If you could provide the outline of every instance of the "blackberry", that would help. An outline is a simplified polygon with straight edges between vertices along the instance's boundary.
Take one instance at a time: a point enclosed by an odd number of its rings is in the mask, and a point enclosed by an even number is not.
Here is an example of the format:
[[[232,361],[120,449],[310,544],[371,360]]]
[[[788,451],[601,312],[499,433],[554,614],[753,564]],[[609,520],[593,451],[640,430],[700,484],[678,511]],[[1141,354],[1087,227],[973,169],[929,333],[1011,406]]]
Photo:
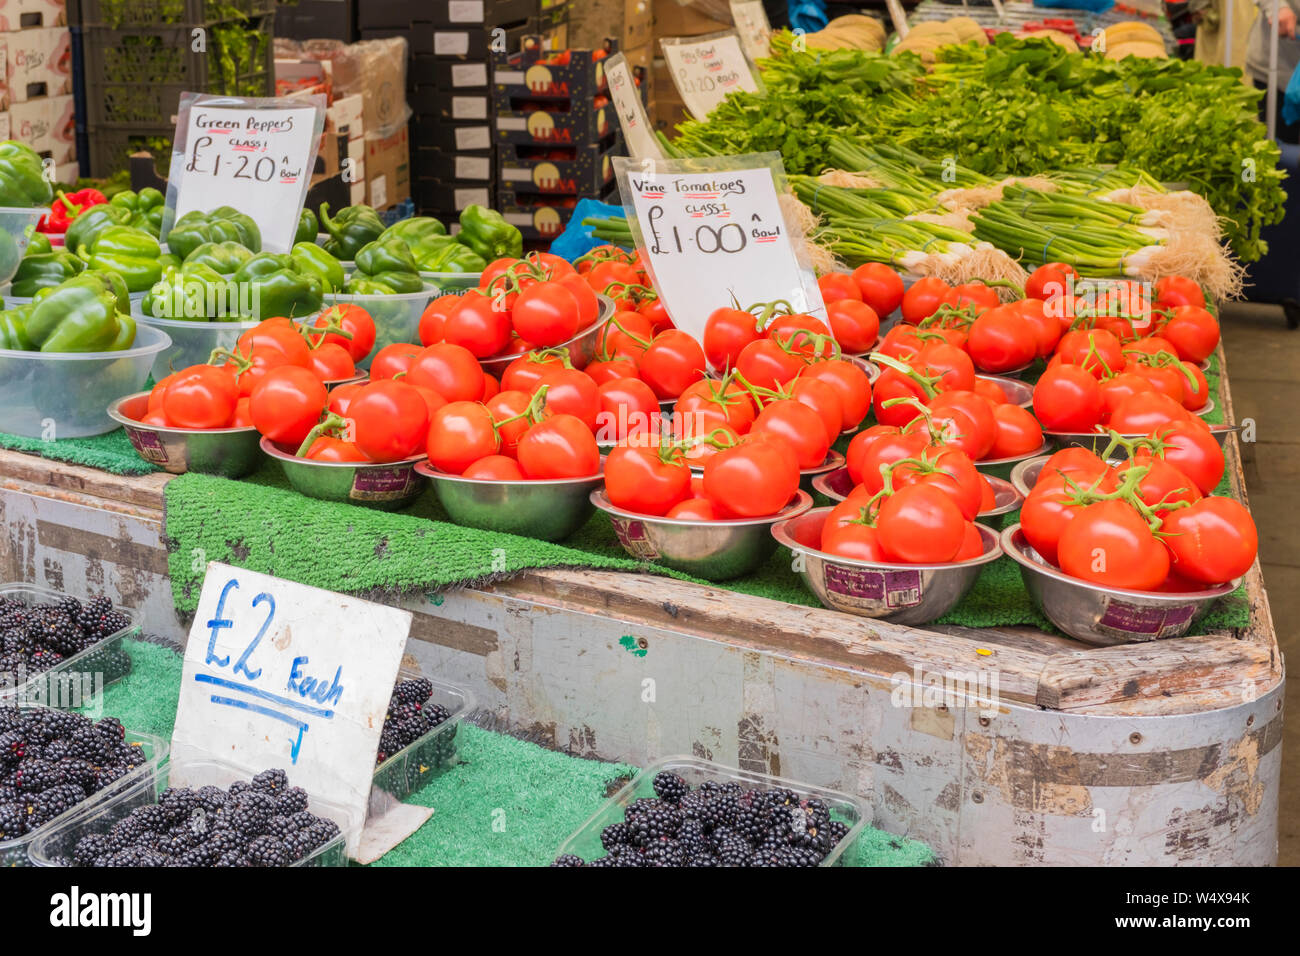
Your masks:
[[[746,840],[738,835],[728,835],[717,844],[717,858],[721,866],[745,866],[754,852]]]
[[[107,737],[111,743],[115,745],[121,742],[125,736],[125,729],[119,720],[113,717],[105,717],[97,721],[94,726],[96,730]]]
[[[602,846],[607,852],[615,847],[629,843],[631,838],[631,831],[627,824],[621,822],[605,826],[599,835]]]
[[[643,852],[644,865],[655,867],[681,867],[686,865],[686,854],[680,843],[665,837],[650,844]]]
[[[725,827],[731,827],[736,821],[739,809],[735,796],[715,791],[711,798],[702,806],[695,811],[698,818],[709,830]]]
[[[227,793],[228,797],[235,797],[251,790],[251,786],[249,782],[245,781],[236,781],[227,788]]]
[[[605,856],[593,860],[584,864],[585,867],[593,867],[608,868],[614,866],[614,862],[609,856]]]
[[[304,829],[310,827],[318,818],[309,812],[305,811],[300,811],[293,814],[290,819],[295,829]]]
[[[52,762],[57,763],[70,756],[69,745],[67,741],[63,739],[57,739],[48,743],[43,749],[41,755],[46,760]]]
[[[253,866],[264,867],[278,867],[287,866],[291,861],[289,850],[280,839],[270,836],[263,835],[257,837],[248,844],[244,851],[249,863]]]
[[[221,788],[209,785],[199,788],[195,794],[201,807],[209,812],[215,812],[221,809],[227,801],[227,794]]]
[[[669,805],[663,805],[657,808],[640,812],[634,816],[629,816],[627,822],[631,835],[631,842],[638,846],[645,847],[657,842],[661,839],[674,836],[677,832],[682,822],[680,811]]]
[[[401,703],[423,704],[433,694],[433,685],[427,678],[418,678],[402,681],[396,684],[392,696]]]
[[[421,712],[427,729],[431,729],[435,728],[450,718],[450,712],[445,708],[439,705],[433,704],[428,704],[423,707]]]
[[[268,819],[265,829],[266,834],[283,839],[297,831],[297,827],[293,824],[291,816],[280,813]]]
[[[15,675],[15,683],[21,682],[21,673],[29,669],[29,658],[27,653],[19,651],[10,651],[0,656],[0,674]]]
[[[173,830],[162,840],[157,845],[157,850],[170,857],[182,857],[197,848],[202,841],[202,835],[182,827]]]
[[[581,857],[571,854],[562,854],[550,865],[553,867],[581,867],[585,865],[585,861]]]
[[[135,844],[144,832],[143,826],[131,815],[114,824],[108,834],[108,843],[110,852],[115,852],[123,850]]]
[[[319,845],[311,832],[306,829],[301,829],[287,835],[282,838],[291,862],[295,862],[307,855]]]
[[[687,819],[702,819],[702,815],[705,809],[709,804],[709,797],[706,792],[699,790],[689,792],[680,798],[677,805]]]
[[[381,763],[402,749],[402,744],[395,729],[386,724],[384,730],[381,731],[376,763]]]
[[[273,794],[277,794],[288,788],[287,774],[281,769],[270,769],[262,772],[253,777],[252,786],[254,790]]]
[[[47,789],[66,783],[66,777],[57,765],[41,758],[29,758],[22,759],[17,765],[15,781],[18,788],[26,793],[40,793]]]
[[[715,868],[722,865],[717,857],[707,850],[704,852],[690,855],[688,858],[687,866],[694,868],[705,868],[703,867]]]
[[[698,819],[684,819],[681,823],[676,835],[676,839],[682,846],[688,856],[711,852],[709,843],[704,826]]]
[[[219,814],[228,820],[229,827],[237,833],[250,838],[263,832],[264,827],[276,809],[276,801],[268,794],[255,791],[240,794],[233,804],[228,802]]]
[[[11,802],[0,805],[0,841],[12,840],[25,834],[28,830],[28,816],[25,803]]]
[[[629,818],[639,814],[659,809],[665,805],[661,800],[654,798],[638,798],[625,809],[625,816]]]
[[[130,767],[120,766],[104,767],[97,771],[95,790],[101,790],[124,777],[130,772]]]
[[[202,802],[197,792],[186,788],[168,788],[160,795],[158,803],[170,823],[174,824],[181,823],[188,820],[196,810],[202,806]]]
[[[678,804],[681,798],[689,792],[689,787],[679,775],[666,771],[658,773],[653,779],[652,784],[655,793],[666,802],[673,804]]]
[[[106,835],[100,834],[93,834],[80,838],[74,850],[73,861],[76,866],[86,866],[95,865],[95,861],[109,852],[109,841]]]
[[[281,793],[277,801],[276,813],[290,815],[307,810],[309,800],[307,792],[299,787],[290,787]]]
[[[318,817],[313,824],[300,832],[307,833],[313,842],[311,847],[313,851],[325,845],[339,835],[340,831],[338,826],[333,821]]]
[[[92,643],[118,631],[127,626],[129,622],[125,616],[114,610],[111,601],[106,597],[101,595],[88,602],[73,618]]]
[[[240,868],[247,867],[249,863],[247,858],[242,851],[234,850],[223,854],[216,861],[213,865],[220,868]]]
[[[159,832],[168,829],[168,821],[162,807],[157,804],[153,804],[135,809],[130,815],[139,827],[141,831],[148,831]]]
[[[22,759],[25,754],[25,736],[18,730],[9,730],[0,734],[0,763],[14,763]]]
[[[96,764],[101,764],[109,758],[113,750],[113,745],[106,739],[105,735],[97,731],[92,727],[83,727],[74,732],[68,740],[69,755]]]
[[[41,826],[85,800],[87,796],[86,791],[77,785],[65,784],[46,789],[32,799],[33,812],[30,819],[32,828]]]
[[[421,708],[419,704],[413,703],[394,703],[389,706],[386,716],[386,721],[399,722],[420,716],[421,712]]]
[[[825,831],[832,849],[837,844],[847,835],[849,827],[840,821],[832,820],[825,826]]]

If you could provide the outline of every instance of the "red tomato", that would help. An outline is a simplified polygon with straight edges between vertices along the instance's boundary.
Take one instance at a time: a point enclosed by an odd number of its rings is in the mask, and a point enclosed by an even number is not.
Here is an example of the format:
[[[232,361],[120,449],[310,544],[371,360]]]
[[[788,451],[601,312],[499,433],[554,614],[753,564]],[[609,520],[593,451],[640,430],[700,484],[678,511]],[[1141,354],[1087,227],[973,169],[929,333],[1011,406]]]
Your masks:
[[[401,381],[380,380],[369,383],[349,404],[347,417],[354,423],[353,441],[361,452],[374,462],[390,462],[408,459],[420,452],[427,439],[429,424],[428,406],[416,387]]]
[[[999,306],[1000,301],[997,291],[993,288],[979,281],[974,281],[954,286],[945,297],[945,302],[958,308],[975,307],[978,313]]]
[[[718,516],[717,510],[707,498],[693,497],[683,500],[675,505],[666,513],[666,517],[679,520],[708,521],[717,520]]]
[[[523,475],[517,463],[513,458],[503,455],[489,455],[479,459],[466,467],[462,473],[462,477],[478,480],[501,481],[523,481]]]
[[[1101,380],[1100,385],[1103,404],[1103,423],[1108,422],[1118,406],[1131,395],[1155,390],[1151,381],[1142,376],[1126,371]]]
[[[1001,405],[1010,403],[1010,398],[999,383],[977,376],[972,390],[983,397],[993,406]]]
[[[545,407],[548,413],[572,415],[582,421],[594,432],[601,407],[600,393],[595,382],[583,372],[575,369],[561,367],[548,369],[542,375],[538,387],[546,386]]]
[[[307,451],[304,457],[310,460],[338,463],[357,462],[365,462],[369,461],[366,455],[358,449],[354,443],[345,441],[329,436],[322,435],[316,438]]]
[[[150,392],[147,404],[147,411],[151,412],[159,409],[167,386],[174,381],[179,372],[173,372],[158,381],[157,381]]]
[[[446,294],[432,300],[422,313],[418,328],[418,338],[422,346],[427,346],[444,340],[444,327],[446,319],[460,304],[461,296],[456,294]]]
[[[1161,328],[1160,335],[1170,341],[1179,358],[1193,362],[1203,362],[1214,350],[1220,340],[1220,328],[1216,319],[1206,309],[1193,305],[1184,305],[1173,308],[1171,316]]]
[[[815,378],[802,375],[790,383],[789,389],[794,400],[809,407],[819,415],[826,430],[828,443],[833,443],[838,437],[843,427],[844,412],[839,390],[831,383]]]
[[[956,429],[950,434],[945,434],[945,440],[959,446],[975,460],[987,457],[997,437],[998,429],[993,406],[973,391],[959,390],[942,393],[929,404],[934,420],[945,417],[952,421]]]
[[[470,289],[460,298],[460,302],[445,318],[442,331],[442,338],[445,343],[464,348],[476,358],[488,358],[496,355],[505,349],[510,340],[511,330],[511,314],[496,307],[492,297]],[[541,285],[534,285],[519,296],[521,301]]]
[[[1156,281],[1154,289],[1156,297],[1156,308],[1164,310],[1172,309],[1181,306],[1193,306],[1203,308],[1205,304],[1204,293],[1195,281],[1181,276],[1166,276]]]
[[[1146,458],[1140,463],[1128,461],[1114,469],[1117,480],[1136,467],[1144,467],[1148,471],[1140,480],[1136,489],[1137,497],[1159,514],[1168,512],[1166,505],[1179,501],[1191,503],[1200,500],[1202,496],[1192,480],[1171,464],[1159,458]]]
[[[785,442],[778,439],[747,438],[732,447],[722,449],[705,462],[703,472],[703,494],[726,518],[753,518],[773,515],[785,508],[798,490],[800,475],[793,451]]]
[[[698,342],[686,332],[670,328],[656,336],[649,347],[642,355],[638,363],[640,377],[651,387],[660,398],[676,398],[691,384],[703,378],[706,365],[704,351]]]
[[[335,343],[325,342],[309,352],[308,368],[324,382],[336,382],[355,377],[356,373],[355,365],[347,349]]]
[[[173,427],[191,429],[211,429],[228,427],[239,399],[239,388],[235,378],[228,369],[207,365],[194,365],[170,376],[159,407],[168,422]]]
[[[721,383],[712,379],[703,379],[688,387],[678,399],[674,408],[674,417],[692,416],[730,426],[738,435],[749,432],[757,413],[750,395],[743,387],[733,382],[723,387]],[[706,428],[700,433],[708,433]]]
[[[241,334],[237,342],[236,350],[242,354],[247,354],[251,349],[259,348],[276,351],[282,356],[282,360],[275,365],[285,364],[305,367],[308,359],[308,345],[295,326],[286,319],[268,319]]]
[[[1071,502],[1076,493],[1067,479],[1073,480],[1077,485],[1083,486],[1092,484],[1071,473],[1049,472],[1045,466],[1036,484],[1022,505],[1020,513],[1021,528],[1029,544],[1049,563],[1059,564],[1058,547],[1061,535],[1065,528],[1085,507]],[[1113,490],[1113,478],[1106,471],[1097,489],[1104,491]]]
[[[765,406],[754,420],[750,433],[759,436],[774,436],[785,440],[794,451],[799,469],[811,469],[824,464],[831,440],[819,413],[809,406],[794,400],[775,400]]]
[[[397,375],[408,371],[414,359],[421,351],[420,347],[410,343],[395,343],[382,347],[371,360],[369,373],[372,380],[393,378]]]
[[[1089,432],[1102,420],[1103,406],[1101,388],[1096,378],[1078,365],[1057,365],[1047,369],[1035,385],[1033,392],[1033,406],[1036,417],[1046,430],[1065,432]]]
[[[1109,425],[1117,432],[1127,435],[1148,435],[1171,424],[1188,420],[1190,415],[1180,402],[1163,393],[1154,391],[1138,392],[1120,401],[1111,415]]]
[[[831,331],[843,350],[850,353],[865,353],[872,348],[879,336],[879,319],[876,313],[870,306],[851,298],[845,298],[827,304],[827,312]]]
[[[482,398],[484,387],[483,372],[474,354],[460,345],[444,342],[425,347],[416,354],[410,364],[406,380],[411,384],[433,389],[450,402],[468,401],[477,402]]]
[[[846,299],[859,302],[863,301],[862,293],[853,277],[846,273],[830,272],[818,278],[818,285],[824,303],[828,306],[832,303]]]
[[[1182,376],[1183,393],[1182,404],[1190,411],[1195,412],[1205,406],[1210,400],[1208,382],[1198,366],[1183,360],[1180,364],[1183,371]]]
[[[993,443],[986,456],[990,459],[1021,457],[1033,452],[1042,447],[1043,435],[1041,426],[1030,412],[1018,406],[1007,403],[993,406],[992,410],[996,425],[996,432]]]
[[[484,372],[484,389],[483,394],[480,400],[485,402],[491,397],[500,391],[500,384],[497,379],[487,372]]]
[[[869,262],[857,267],[852,273],[852,277],[858,287],[862,300],[873,309],[878,317],[887,317],[897,309],[903,300],[904,292],[904,284],[902,278],[894,269],[882,263]]]
[[[250,414],[257,430],[272,441],[294,446],[300,445],[319,420],[328,400],[327,390],[322,382],[308,369],[295,366],[284,366],[268,371],[254,388],[250,397]]]
[[[1117,372],[1124,368],[1123,346],[1119,338],[1112,333],[1102,329],[1082,329],[1064,333],[1057,346],[1056,355],[1063,364],[1081,367],[1098,379]]]
[[[229,424],[229,427],[247,428],[253,425],[251,416],[250,401],[247,397],[242,397],[237,400],[235,411]]]
[[[857,427],[865,417],[872,404],[872,388],[866,372],[857,363],[842,359],[832,359],[814,363],[798,373],[799,379],[816,379],[832,386],[840,395],[842,410],[841,432]]]
[[[353,304],[335,304],[314,319],[313,327],[326,328],[338,325],[344,334],[332,331],[326,334],[324,342],[339,345],[347,350],[353,362],[361,361],[369,355],[375,343],[376,329],[373,319],[365,309]]]
[[[904,292],[901,302],[903,321],[914,325],[933,314],[940,307],[951,290],[947,283],[936,277],[925,277],[918,280]]]
[[[1166,446],[1161,454],[1164,459],[1192,480],[1203,495],[1210,495],[1222,479],[1225,465],[1224,452],[1212,434],[1193,421],[1175,423],[1158,429],[1156,433]],[[1139,449],[1133,460],[1140,465],[1150,457],[1150,451]]]
[[[940,390],[973,390],[975,379],[975,369],[971,356],[961,349],[945,341],[938,341],[927,345],[919,352],[911,364],[924,374],[930,376],[939,376],[942,380],[934,386]]]
[[[434,412],[427,433],[427,452],[431,463],[442,471],[458,475],[475,462],[483,458],[500,453],[500,441],[494,428],[492,416],[486,406],[474,401],[453,401]]]
[[[1156,589],[1166,578],[1170,569],[1169,553],[1135,509],[1124,501],[1112,500],[1091,504],[1080,511],[1064,526],[1057,547],[1060,569],[1073,577],[1111,587],[1144,591]]]
[[[896,426],[874,425],[855,434],[850,441],[846,451],[846,464],[850,477],[856,486],[863,482],[864,470],[864,457],[870,446],[879,438],[883,436],[898,436],[902,434]]]
[[[652,389],[638,378],[628,377],[607,382],[598,386],[600,409],[596,417],[596,436],[599,442],[622,441],[630,436],[656,433],[660,419],[660,405]]]
[[[1009,307],[1016,312],[1028,323],[1034,336],[1037,357],[1046,357],[1052,353],[1062,333],[1061,323],[1048,313],[1045,303],[1036,298],[1027,298],[1011,303]]]
[[[510,317],[517,335],[545,348],[559,345],[573,338],[580,326],[581,314],[577,296],[563,284],[556,282],[540,282],[523,291],[515,302]]]
[[[338,386],[329,390],[328,411],[345,417],[347,409],[352,401],[368,383],[357,382]]]
[[[977,367],[987,372],[1000,373],[1022,368],[1030,363],[1039,353],[1039,334],[1037,326],[1031,326],[1020,309],[1009,305],[992,307],[976,318],[969,328],[967,346],[972,360]]]
[[[991,491],[990,487],[975,467],[968,455],[956,448],[948,448],[935,453],[927,451],[921,459],[923,466],[909,464],[896,466],[892,471],[895,489],[918,484],[929,485],[942,491],[951,498],[967,520],[974,519],[981,509],[985,491]]]
[[[527,418],[521,417],[530,406],[531,394],[515,390],[504,390],[486,400],[485,404],[497,426],[501,454],[511,457],[515,457],[518,440],[532,424]]]
[[[1070,294],[1072,290],[1072,277],[1076,275],[1074,268],[1064,263],[1055,262],[1042,264],[1030,274],[1025,286],[1025,295],[1030,298],[1041,300],[1049,300],[1053,298]]]
[[[654,336],[653,328],[650,322],[638,312],[632,311],[616,312],[607,323],[601,326],[598,332],[595,352],[598,357],[606,356],[610,358],[626,358],[635,362],[649,345]]]
[[[1235,500],[1222,497],[1206,497],[1187,508],[1170,511],[1164,518],[1161,530],[1167,535],[1163,540],[1172,557],[1174,570],[1185,577],[1203,584],[1227,583],[1243,575],[1254,562],[1258,547],[1257,529],[1247,509]]]
[[[569,415],[558,414],[531,426],[520,439],[517,446],[517,460],[526,479],[535,480],[583,478],[598,474],[601,465],[600,452],[592,432],[583,421]]]
[[[905,458],[920,458],[930,447],[926,436],[916,433],[885,433],[877,436],[875,440],[865,445],[858,456],[858,470],[860,474],[860,483],[865,491],[873,494],[882,490],[884,483],[881,466],[892,465]],[[855,477],[851,470],[850,476]]]
[[[832,337],[830,327],[818,319],[809,315],[800,313],[780,316],[767,325],[766,333],[768,338],[807,359],[818,357],[828,358],[834,353],[831,344]]]
[[[774,389],[780,384],[795,377],[807,364],[803,356],[786,350],[774,340],[765,338],[754,341],[743,347],[734,365],[749,383],[761,388]]]
[[[663,515],[676,505],[690,496],[690,469],[679,453],[674,453],[664,446],[618,446],[610,451],[606,458],[604,469],[605,491],[614,507],[646,515]]]
[[[891,561],[913,564],[947,563],[956,556],[965,538],[965,521],[959,508],[948,494],[932,485],[918,484],[902,488],[886,498],[880,508],[876,521],[881,548]]]

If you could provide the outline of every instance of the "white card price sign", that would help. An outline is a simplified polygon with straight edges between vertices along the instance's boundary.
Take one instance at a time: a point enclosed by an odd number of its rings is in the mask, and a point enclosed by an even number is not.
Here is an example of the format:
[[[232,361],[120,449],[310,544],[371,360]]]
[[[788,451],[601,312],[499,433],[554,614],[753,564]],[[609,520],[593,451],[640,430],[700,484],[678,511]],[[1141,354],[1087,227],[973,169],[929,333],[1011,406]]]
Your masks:
[[[180,768],[190,761],[214,758],[252,775],[270,768],[285,769],[292,784],[345,810],[349,852],[355,853],[360,841],[383,723],[411,623],[410,612],[212,562],[208,567],[185,654],[171,758]]]
[[[634,158],[663,158],[660,146],[652,131],[652,126],[625,57],[621,52],[606,59],[605,72],[612,100],[619,119],[629,153]]]
[[[260,231],[264,251],[288,252],[292,246],[298,220],[309,186],[324,120],[324,97],[246,99],[187,93],[181,95],[168,189],[168,206],[162,232],[164,240],[175,220],[190,211],[208,212],[220,206],[230,206],[253,218]]]
[[[687,110],[696,118],[702,119],[730,93],[738,91],[758,92],[760,87],[735,31],[729,30],[718,33],[686,38],[664,38],[660,40],[667,66]]]
[[[771,26],[761,0],[730,0],[731,14],[744,50],[753,62],[770,57],[770,46]]]
[[[781,208],[778,192],[785,192],[779,153],[765,153],[722,158],[636,161],[616,157],[615,169],[627,214],[654,285],[675,325],[700,340],[708,314],[736,298],[743,308],[761,302],[785,300],[797,311],[825,317],[825,309],[812,269],[796,254],[796,238]]]

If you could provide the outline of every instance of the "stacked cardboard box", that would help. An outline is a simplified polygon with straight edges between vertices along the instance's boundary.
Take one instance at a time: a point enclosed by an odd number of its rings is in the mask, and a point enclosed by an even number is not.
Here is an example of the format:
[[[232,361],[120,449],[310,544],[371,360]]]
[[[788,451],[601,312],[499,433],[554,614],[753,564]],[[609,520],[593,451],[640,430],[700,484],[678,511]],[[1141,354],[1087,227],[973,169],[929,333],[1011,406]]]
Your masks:
[[[521,52],[497,57],[494,69],[495,138],[498,151],[497,206],[505,217],[520,229],[526,241],[537,245],[549,243],[562,229],[579,198],[606,199],[616,191],[611,158],[625,153],[615,111],[610,101],[604,66],[605,58],[617,49],[617,41],[610,38],[598,49],[571,49],[559,54],[543,49],[541,37],[528,38]]]
[[[67,23],[64,0],[0,0],[0,111],[0,139],[15,139],[28,145],[55,164],[55,177],[62,182],[75,181],[79,174],[76,150],[76,117],[73,92],[71,35]]]

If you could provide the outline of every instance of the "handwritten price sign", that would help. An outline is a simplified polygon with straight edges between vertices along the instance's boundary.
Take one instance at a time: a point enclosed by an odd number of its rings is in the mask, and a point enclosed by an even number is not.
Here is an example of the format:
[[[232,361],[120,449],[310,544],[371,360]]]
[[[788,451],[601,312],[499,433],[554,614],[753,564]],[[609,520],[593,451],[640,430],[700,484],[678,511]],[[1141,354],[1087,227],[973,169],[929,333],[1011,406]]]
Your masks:
[[[210,563],[187,645],[172,745],[173,758],[179,762],[211,755],[253,774],[269,768],[285,768],[292,782],[311,793],[348,809],[348,847],[355,852],[364,821],[380,733],[411,623],[411,613],[217,563]]]
[[[687,110],[698,119],[702,119],[730,93],[738,91],[758,92],[760,88],[742,48],[739,35],[734,30],[698,37],[660,39],[669,71]]]
[[[662,158],[662,152],[652,130],[652,126],[624,55],[619,52],[606,60],[605,73],[613,101],[630,155],[636,158],[646,157]]]
[[[178,118],[177,151],[173,154],[169,203],[174,208],[167,225],[191,210],[206,212],[220,206],[230,206],[252,217],[261,231],[263,249],[285,253],[291,248],[298,219],[309,185],[323,121],[323,97],[318,105],[304,100],[257,100],[255,106],[233,105],[231,99],[184,93]]]
[[[731,303],[733,295],[743,306],[782,299],[800,311],[824,316],[824,306],[811,270],[800,262],[790,230],[782,211],[771,162],[780,162],[776,153],[718,159],[614,161],[625,205],[633,213],[634,230],[654,284],[676,326],[701,339],[705,322],[712,310]]]

